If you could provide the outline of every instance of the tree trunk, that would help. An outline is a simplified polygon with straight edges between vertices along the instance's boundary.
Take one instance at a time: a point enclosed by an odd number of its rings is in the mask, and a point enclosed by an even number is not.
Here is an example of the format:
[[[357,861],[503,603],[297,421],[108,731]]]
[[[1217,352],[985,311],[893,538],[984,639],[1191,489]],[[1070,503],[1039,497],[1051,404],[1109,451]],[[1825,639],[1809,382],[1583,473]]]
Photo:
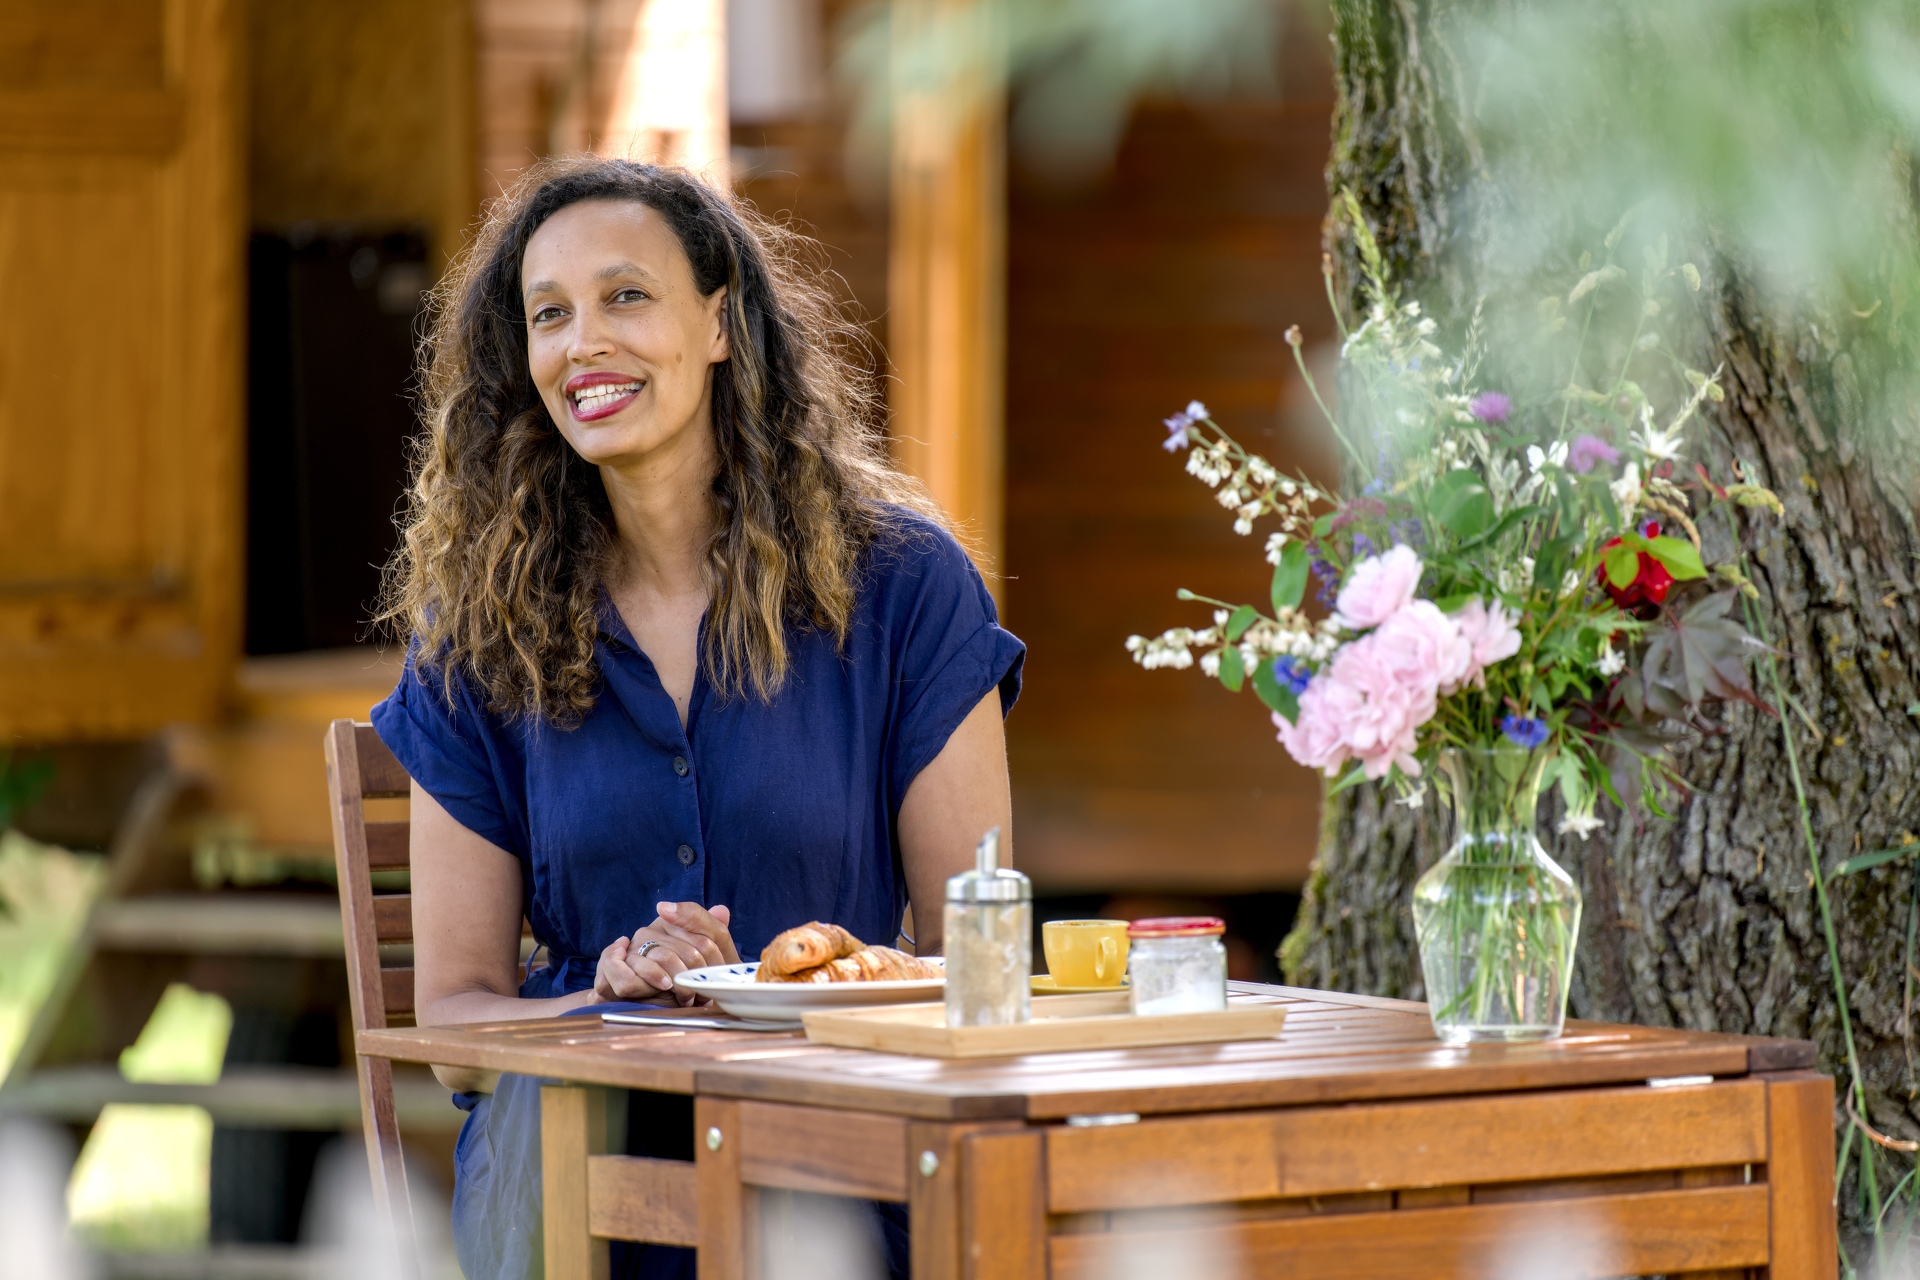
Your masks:
[[[1703,243],[1692,257],[1708,275],[1701,305],[1705,369],[1724,364],[1725,399],[1694,432],[1710,468],[1724,477],[1737,458],[1785,501],[1785,519],[1743,512],[1738,534],[1758,590],[1756,616],[1784,657],[1778,675],[1792,702],[1777,719],[1741,705],[1726,709],[1723,732],[1682,749],[1675,763],[1694,789],[1666,820],[1620,815],[1589,841],[1551,837],[1557,795],[1542,807],[1542,839],[1581,883],[1586,903],[1571,1006],[1575,1017],[1815,1039],[1823,1066],[1847,1082],[1840,1013],[1787,751],[1791,733],[1825,875],[1853,854],[1905,843],[1920,827],[1920,633],[1920,527],[1920,428],[1912,418],[1865,424],[1855,370],[1874,338],[1865,321],[1836,328],[1831,317],[1767,315],[1736,263]],[[1470,304],[1476,149],[1458,114],[1457,65],[1447,49],[1445,0],[1338,0],[1333,9],[1338,108],[1328,185],[1353,188],[1403,284],[1444,319]],[[1452,822],[1432,801],[1421,812],[1393,806],[1384,791],[1366,785],[1327,799],[1318,862],[1282,958],[1291,982],[1416,999],[1423,993],[1409,905],[1413,880],[1438,857]],[[1838,878],[1829,885],[1840,963],[1874,1126],[1899,1138],[1920,1138],[1909,1020],[1911,914],[1920,898],[1920,858]],[[1354,280],[1348,244],[1329,220],[1329,245],[1342,286]],[[1709,563],[1734,553],[1733,532],[1702,528]],[[1770,704],[1778,702],[1764,661],[1754,683]],[[1849,1178],[1842,1206],[1857,1206],[1857,1179]]]

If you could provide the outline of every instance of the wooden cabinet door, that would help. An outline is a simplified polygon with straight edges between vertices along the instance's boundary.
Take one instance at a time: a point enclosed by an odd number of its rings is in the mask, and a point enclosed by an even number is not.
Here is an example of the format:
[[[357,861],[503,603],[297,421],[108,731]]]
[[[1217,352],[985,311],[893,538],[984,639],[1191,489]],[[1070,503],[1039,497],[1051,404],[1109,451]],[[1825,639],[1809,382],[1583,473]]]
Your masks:
[[[130,736],[218,711],[239,649],[244,298],[243,92],[238,58],[245,10],[236,0],[5,0],[0,5],[0,740]]]

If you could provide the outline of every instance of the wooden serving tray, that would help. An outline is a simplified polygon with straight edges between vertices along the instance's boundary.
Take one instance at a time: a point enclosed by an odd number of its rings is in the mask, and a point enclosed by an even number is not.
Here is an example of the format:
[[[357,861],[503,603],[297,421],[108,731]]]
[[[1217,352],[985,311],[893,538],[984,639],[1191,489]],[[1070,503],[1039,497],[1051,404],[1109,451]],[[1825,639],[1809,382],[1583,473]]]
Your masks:
[[[1032,1003],[1032,1020],[1024,1024],[984,1027],[948,1028],[943,1003],[925,1003],[805,1012],[802,1017],[807,1037],[815,1043],[920,1056],[956,1059],[1072,1051],[1266,1039],[1280,1033],[1287,1012],[1284,1005],[1264,1000],[1233,999],[1225,1011],[1151,1016],[1133,1016],[1128,993],[1120,992],[1035,998]]]

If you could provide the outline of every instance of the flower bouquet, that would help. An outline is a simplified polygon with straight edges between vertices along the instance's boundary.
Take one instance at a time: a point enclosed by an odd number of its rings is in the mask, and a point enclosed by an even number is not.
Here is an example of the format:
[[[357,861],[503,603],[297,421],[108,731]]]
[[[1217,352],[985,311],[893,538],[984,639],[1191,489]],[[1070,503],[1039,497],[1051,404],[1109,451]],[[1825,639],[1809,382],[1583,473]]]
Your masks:
[[[1478,332],[1449,356],[1417,302],[1400,300],[1351,197],[1346,205],[1364,266],[1365,321],[1342,338],[1346,421],[1332,412],[1308,375],[1297,328],[1286,338],[1360,485],[1346,495],[1280,471],[1236,443],[1196,401],[1166,421],[1168,450],[1187,452],[1187,471],[1214,489],[1242,535],[1272,517],[1264,549],[1273,570],[1269,608],[1179,593],[1215,606],[1211,625],[1129,638],[1126,647],[1143,667],[1199,668],[1234,692],[1248,685],[1268,708],[1287,753],[1331,778],[1330,794],[1365,780],[1384,781],[1417,806],[1431,780],[1452,800],[1457,826],[1451,850],[1415,886],[1414,913],[1432,1019],[1446,1040],[1543,1038],[1561,1029],[1580,911],[1580,892],[1535,837],[1535,804],[1543,786],[1558,785],[1565,803],[1560,833],[1590,836],[1600,799],[1660,807],[1676,778],[1664,752],[1713,699],[1760,703],[1748,681],[1747,659],[1759,646],[1733,612],[1741,593],[1756,594],[1735,563],[1706,564],[1699,523],[1731,504],[1780,510],[1776,496],[1736,475],[1725,485],[1682,457],[1683,430],[1705,401],[1723,398],[1717,378],[1691,369],[1644,333],[1669,291],[1700,287],[1691,264],[1670,267],[1650,247],[1636,296],[1613,258],[1622,230],[1609,237],[1603,264],[1584,259],[1572,289],[1541,309],[1549,326],[1586,314],[1571,381],[1528,401],[1479,386]],[[1592,378],[1594,318],[1601,306],[1641,316],[1621,361]],[[1665,412],[1656,404],[1663,381],[1673,390]]]

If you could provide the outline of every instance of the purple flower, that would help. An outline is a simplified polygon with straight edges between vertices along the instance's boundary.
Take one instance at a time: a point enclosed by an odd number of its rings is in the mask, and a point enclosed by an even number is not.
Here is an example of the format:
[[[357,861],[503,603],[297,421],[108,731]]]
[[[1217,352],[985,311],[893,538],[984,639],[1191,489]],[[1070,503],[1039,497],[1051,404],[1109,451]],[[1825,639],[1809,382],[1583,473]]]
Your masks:
[[[1189,446],[1187,432],[1194,425],[1209,418],[1209,412],[1202,402],[1193,400],[1181,411],[1163,420],[1170,434],[1163,446],[1167,451],[1173,452]]]
[[[1528,749],[1536,748],[1545,743],[1550,733],[1545,722],[1536,718],[1513,715],[1503,717],[1500,723],[1503,734],[1516,745]]]
[[[1305,691],[1311,681],[1313,673],[1301,659],[1290,655],[1284,655],[1273,659],[1272,670],[1276,682],[1297,696]]]
[[[1582,434],[1573,441],[1569,451],[1567,465],[1570,470],[1582,474],[1590,473],[1597,465],[1611,466],[1618,462],[1620,456],[1618,451],[1604,440],[1590,434]]]
[[[1473,417],[1484,423],[1495,424],[1505,422],[1512,412],[1512,402],[1507,395],[1496,392],[1486,392],[1476,396],[1470,401],[1469,409]]]

